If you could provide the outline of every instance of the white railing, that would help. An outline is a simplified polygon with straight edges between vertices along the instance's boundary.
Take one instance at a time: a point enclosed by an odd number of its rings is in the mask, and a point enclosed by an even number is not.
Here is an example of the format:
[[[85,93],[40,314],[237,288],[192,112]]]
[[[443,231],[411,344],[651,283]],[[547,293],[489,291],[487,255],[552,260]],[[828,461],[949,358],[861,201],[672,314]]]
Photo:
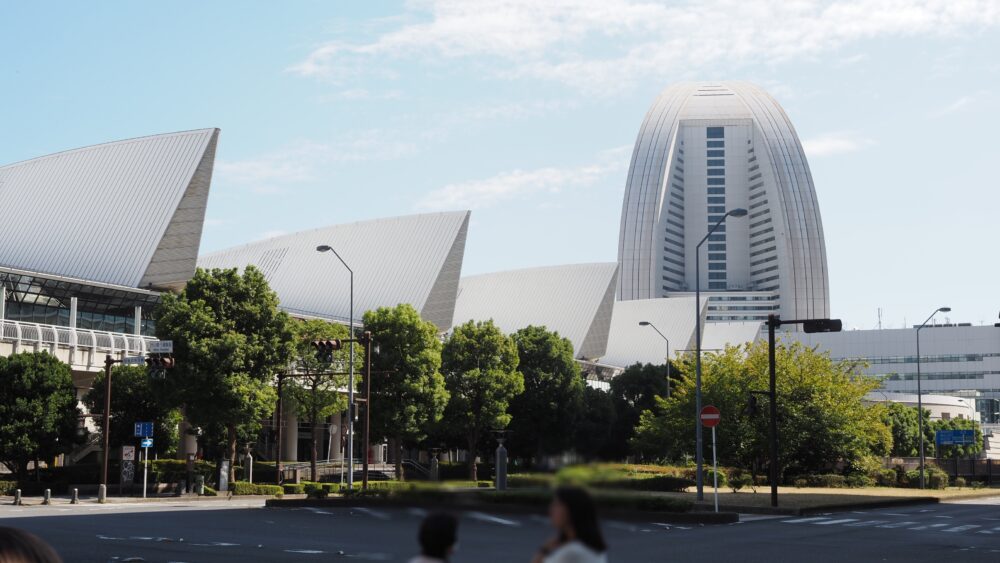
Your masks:
[[[120,333],[91,330],[44,324],[28,323],[10,320],[0,320],[0,342],[9,342],[17,346],[27,345],[54,348],[58,347],[114,354],[122,353],[126,355],[134,354],[138,355],[145,354],[149,343],[157,340],[157,338]]]

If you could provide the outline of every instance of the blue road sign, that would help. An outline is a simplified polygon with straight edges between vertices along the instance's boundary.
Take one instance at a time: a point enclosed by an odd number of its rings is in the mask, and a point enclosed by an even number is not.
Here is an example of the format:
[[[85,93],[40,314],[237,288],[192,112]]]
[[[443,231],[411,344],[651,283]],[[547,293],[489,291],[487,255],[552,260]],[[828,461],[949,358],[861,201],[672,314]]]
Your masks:
[[[935,433],[935,440],[938,445],[967,445],[975,443],[975,431],[970,429],[965,430],[940,430]]]
[[[134,437],[149,437],[153,436],[153,422],[136,422],[134,428]]]
[[[151,438],[144,438],[141,442],[141,447],[146,448],[152,447],[153,445],[153,439]]]

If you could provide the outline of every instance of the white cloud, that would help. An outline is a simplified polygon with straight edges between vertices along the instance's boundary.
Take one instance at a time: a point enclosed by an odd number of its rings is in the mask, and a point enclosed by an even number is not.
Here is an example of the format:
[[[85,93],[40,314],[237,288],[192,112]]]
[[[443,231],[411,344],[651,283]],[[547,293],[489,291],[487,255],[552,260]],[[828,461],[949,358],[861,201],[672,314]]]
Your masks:
[[[342,81],[373,68],[382,74],[393,60],[485,56],[500,59],[493,66],[501,76],[552,79],[587,90],[611,92],[649,76],[661,78],[700,71],[708,62],[739,65],[749,62],[775,63],[826,54],[845,45],[870,38],[953,34],[1000,25],[1000,3],[993,0],[706,0],[676,4],[643,0],[493,0],[430,0],[410,3],[408,17],[392,20],[395,26],[365,43],[329,42],[318,47],[289,69],[297,74]],[[604,49],[594,49],[592,39],[605,39]]]
[[[312,141],[300,141],[283,148],[251,158],[233,161],[220,161],[216,164],[217,182],[223,186],[234,186],[260,194],[271,194],[284,193],[289,185],[313,181],[328,175],[330,167],[338,163],[349,162],[390,160],[412,155],[417,151],[415,144],[400,141],[396,135],[380,130],[367,130],[330,143],[320,143]]]
[[[980,99],[988,94],[984,90],[970,94],[961,96],[952,102],[941,108],[931,113],[931,117],[945,117],[957,113],[966,109],[970,106],[980,101]]]
[[[631,147],[620,147],[602,152],[593,163],[575,167],[547,167],[530,170],[515,170],[499,174],[485,179],[449,184],[430,192],[418,202],[417,207],[426,210],[459,209],[479,209],[493,206],[508,200],[537,198],[592,186],[610,175],[624,171],[628,164],[627,158]],[[553,202],[543,202],[539,205],[551,205]]]
[[[817,158],[839,154],[859,151],[875,144],[873,140],[851,133],[840,132],[831,133],[808,139],[802,141],[803,149],[809,158]]]

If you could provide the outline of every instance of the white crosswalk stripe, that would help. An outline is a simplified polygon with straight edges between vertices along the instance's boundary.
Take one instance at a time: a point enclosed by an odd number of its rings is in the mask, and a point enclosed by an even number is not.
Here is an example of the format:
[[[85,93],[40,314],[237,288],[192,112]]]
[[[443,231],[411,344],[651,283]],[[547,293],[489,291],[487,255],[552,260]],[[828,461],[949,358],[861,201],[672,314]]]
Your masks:
[[[972,524],[967,525],[963,525],[950,528],[942,530],[944,532],[952,532],[950,533],[958,532],[962,532],[982,527],[983,526]]]
[[[843,519],[831,520],[820,522],[816,522],[815,525],[832,525],[843,524],[851,522],[856,522],[858,519],[848,518]]]
[[[867,521],[863,521],[847,524],[845,526],[852,527],[861,527],[876,526],[882,524],[888,523],[888,520],[871,520]]]
[[[886,528],[891,529],[900,528],[917,524],[920,523],[913,521],[904,521],[902,522],[898,522],[880,525],[877,527],[882,528]]]
[[[811,517],[809,518],[804,518],[789,520],[784,520],[783,523],[793,524],[802,523],[809,523],[827,520],[830,518],[824,517]]]

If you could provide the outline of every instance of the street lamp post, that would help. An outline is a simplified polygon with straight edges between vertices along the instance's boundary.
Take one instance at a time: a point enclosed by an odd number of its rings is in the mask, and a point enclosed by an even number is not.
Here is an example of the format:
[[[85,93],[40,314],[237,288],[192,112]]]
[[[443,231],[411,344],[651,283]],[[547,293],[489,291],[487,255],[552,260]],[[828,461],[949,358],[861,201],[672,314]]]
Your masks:
[[[354,466],[353,461],[354,415],[356,408],[354,396],[354,389],[355,385],[354,376],[355,352],[354,323],[354,278],[353,271],[335,249],[328,245],[321,245],[316,247],[317,252],[332,252],[349,272],[350,280],[349,328],[350,340],[349,374],[348,395],[348,468],[347,483],[349,491],[353,491],[353,480]]]
[[[925,448],[924,425],[922,406],[921,367],[920,340],[920,332],[933,318],[938,312],[947,313],[951,311],[951,307],[940,307],[933,312],[916,330],[916,354],[917,376],[917,398],[919,438],[919,489],[925,489]]]
[[[696,369],[695,392],[695,412],[694,421],[696,429],[696,476],[697,500],[704,500],[703,481],[703,438],[702,425],[699,417],[702,406],[701,377],[702,373],[701,362],[701,347],[702,341],[700,295],[700,248],[719,226],[729,217],[743,217],[747,215],[747,209],[737,208],[729,211],[711,226],[707,233],[696,246],[695,256],[696,268],[695,293],[696,299]]]
[[[665,360],[666,364],[666,381],[667,379],[666,398],[670,399],[670,384],[671,386],[670,377],[671,373],[670,360],[670,340],[656,327],[651,322],[645,321],[640,321],[639,326],[648,326],[654,329],[666,343],[666,356]]]

